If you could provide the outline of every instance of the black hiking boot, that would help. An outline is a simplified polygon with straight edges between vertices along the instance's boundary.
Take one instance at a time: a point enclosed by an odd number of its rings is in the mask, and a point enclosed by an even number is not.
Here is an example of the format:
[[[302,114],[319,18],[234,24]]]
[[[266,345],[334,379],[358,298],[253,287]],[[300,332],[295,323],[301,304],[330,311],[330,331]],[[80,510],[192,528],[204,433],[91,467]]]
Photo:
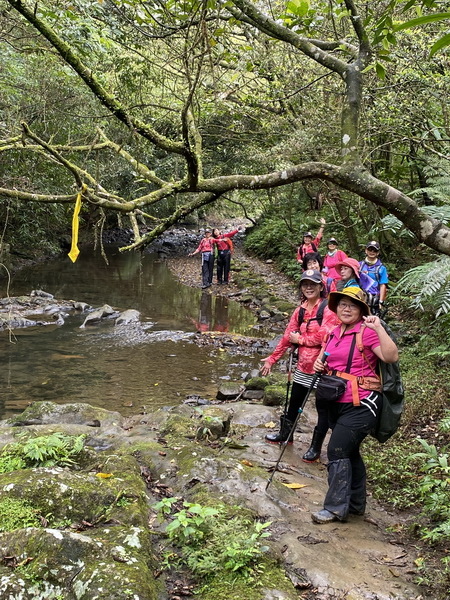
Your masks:
[[[277,433],[269,434],[265,436],[265,440],[270,443],[279,444],[287,441],[288,445],[293,443],[293,433],[289,435],[295,422],[288,420],[284,415],[280,417],[280,431]]]
[[[320,457],[322,445],[326,435],[326,433],[318,432],[316,427],[314,430],[310,448],[306,451],[302,458],[303,462],[313,462],[317,461]]]

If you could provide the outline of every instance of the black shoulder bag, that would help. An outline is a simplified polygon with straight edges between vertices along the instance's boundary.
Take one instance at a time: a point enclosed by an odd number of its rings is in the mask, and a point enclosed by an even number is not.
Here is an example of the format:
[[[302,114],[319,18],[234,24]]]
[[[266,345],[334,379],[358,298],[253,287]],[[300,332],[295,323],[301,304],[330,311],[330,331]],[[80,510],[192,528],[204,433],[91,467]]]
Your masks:
[[[346,391],[347,381],[341,377],[331,374],[323,374],[320,378],[317,386],[315,395],[317,400],[332,402],[338,401]],[[353,338],[349,352],[348,361],[346,367],[346,372],[349,373],[351,367],[356,341],[356,334],[353,334]]]

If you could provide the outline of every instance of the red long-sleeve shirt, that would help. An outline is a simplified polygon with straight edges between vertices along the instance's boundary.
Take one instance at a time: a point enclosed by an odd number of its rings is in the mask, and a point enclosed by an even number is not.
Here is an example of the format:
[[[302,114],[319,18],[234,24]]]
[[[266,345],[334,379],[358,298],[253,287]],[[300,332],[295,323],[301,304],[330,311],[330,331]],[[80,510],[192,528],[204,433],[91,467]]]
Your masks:
[[[336,315],[325,306],[322,323],[320,326],[317,320],[312,320],[316,315],[323,298],[319,298],[316,304],[311,311],[308,311],[306,301],[295,309],[280,341],[273,352],[268,358],[271,365],[275,364],[292,345],[288,338],[291,332],[300,332],[299,354],[298,358],[297,369],[304,373],[310,374],[314,373],[313,365],[320,353],[322,344],[327,334],[337,326],[340,322]],[[303,321],[299,328],[299,312],[301,305],[305,310]]]
[[[204,237],[200,242],[196,250],[196,252],[213,252],[215,240],[212,237],[208,238]]]
[[[310,244],[303,243],[298,247],[297,254],[297,261],[301,263],[305,254],[318,251],[319,246],[323,236],[322,233],[318,232],[317,237],[312,240]],[[315,249],[313,246],[314,243]]]
[[[225,234],[221,234],[219,237],[214,239],[214,240],[219,251],[229,249],[229,245],[227,243],[224,238],[230,238],[237,234],[239,231],[239,229],[237,229]]]

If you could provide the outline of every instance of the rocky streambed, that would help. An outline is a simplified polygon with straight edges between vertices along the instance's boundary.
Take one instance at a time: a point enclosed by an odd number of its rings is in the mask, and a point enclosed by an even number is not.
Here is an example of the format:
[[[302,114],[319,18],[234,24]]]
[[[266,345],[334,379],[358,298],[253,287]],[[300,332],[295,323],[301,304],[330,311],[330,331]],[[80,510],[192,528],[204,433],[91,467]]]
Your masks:
[[[385,528],[395,529],[397,519],[372,502],[367,517],[352,517],[348,523],[319,526],[311,522],[310,513],[320,505],[327,487],[322,463],[306,464],[299,460],[312,432],[309,418],[304,421],[292,448],[288,448],[269,488],[265,489],[280,448],[264,443],[264,435],[277,421],[277,409],[254,401],[194,407],[184,405],[129,418],[84,404],[58,405],[47,402],[37,402],[16,418],[0,422],[0,471],[7,471],[18,454],[16,443],[38,446],[38,441],[60,435],[83,442],[81,449],[66,466],[25,466],[0,474],[0,598],[5,599],[131,599],[150,600],[188,597],[209,598],[243,598],[242,589],[229,584],[227,596],[211,596],[208,590],[221,589],[212,572],[207,587],[193,597],[196,582],[181,569],[163,570],[168,548],[166,526],[174,518],[168,514],[164,523],[157,522],[155,504],[168,497],[212,507],[220,505],[250,516],[251,520],[267,524],[269,550],[261,557],[258,585],[247,585],[246,598],[266,600],[321,599],[410,600],[422,597],[411,581],[415,572],[414,553]]]

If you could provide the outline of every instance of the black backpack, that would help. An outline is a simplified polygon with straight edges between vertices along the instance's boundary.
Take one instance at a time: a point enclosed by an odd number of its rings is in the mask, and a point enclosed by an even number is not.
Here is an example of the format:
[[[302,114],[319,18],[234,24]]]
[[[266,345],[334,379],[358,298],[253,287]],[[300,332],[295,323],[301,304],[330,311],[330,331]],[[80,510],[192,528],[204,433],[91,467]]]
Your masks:
[[[378,371],[381,379],[382,387],[381,393],[383,398],[383,404],[382,409],[375,427],[371,432],[372,436],[382,443],[386,442],[398,429],[404,408],[404,389],[398,362],[388,363],[378,359]],[[387,324],[383,320],[381,323],[391,339],[395,342],[395,336]]]
[[[313,320],[317,320],[318,324],[321,325],[323,320],[324,312],[326,306],[327,306],[328,301],[325,297],[322,301],[319,306],[316,316],[308,320],[308,323]],[[305,311],[304,307],[300,307],[298,315],[298,323],[299,329],[304,320]]]

